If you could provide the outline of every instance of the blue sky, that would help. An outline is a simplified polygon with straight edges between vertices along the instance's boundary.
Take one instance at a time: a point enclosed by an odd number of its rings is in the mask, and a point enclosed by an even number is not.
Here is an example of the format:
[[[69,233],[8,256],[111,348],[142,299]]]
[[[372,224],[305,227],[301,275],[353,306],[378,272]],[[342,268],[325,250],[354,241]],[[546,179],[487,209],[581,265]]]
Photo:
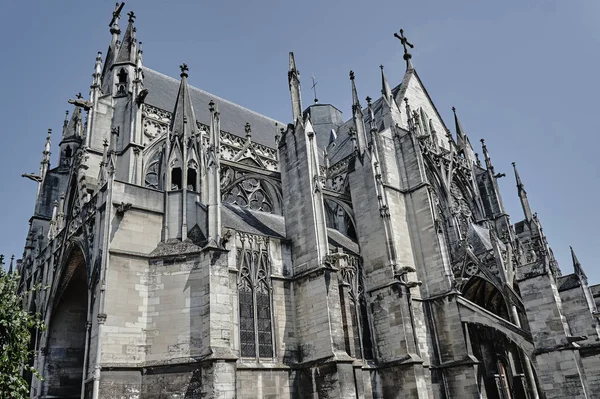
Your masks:
[[[599,114],[600,70],[600,1],[584,0],[424,1],[383,0],[376,2],[340,1],[166,1],[128,0],[124,12],[136,11],[137,38],[143,42],[145,65],[177,78],[181,62],[189,64],[191,84],[279,120],[290,121],[291,115],[287,83],[287,53],[294,50],[303,83],[304,105],[308,105],[313,97],[309,85],[311,75],[316,76],[319,102],[336,104],[348,119],[351,101],[348,71],[354,69],[360,97],[377,96],[380,90],[379,64],[384,64],[390,84],[399,84],[405,69],[400,43],[391,35],[401,27],[414,45],[413,63],[448,126],[453,126],[451,107],[456,106],[463,126],[478,152],[480,138],[485,138],[497,171],[508,175],[500,181],[504,202],[511,214],[513,222],[522,218],[510,163],[516,161],[533,209],[537,213],[565,274],[572,271],[568,245],[573,245],[591,281],[600,284],[600,254],[597,250],[600,215],[595,206],[600,189],[600,134],[595,117]],[[4,39],[3,61],[0,65],[0,109],[4,142],[0,164],[2,227],[0,231],[0,253],[21,255],[34,200],[36,184],[20,177],[21,173],[38,171],[47,128],[54,129],[53,148],[57,146],[68,99],[80,92],[88,94],[96,51],[106,52],[110,39],[108,24],[115,1],[6,1],[0,3],[0,34]]]

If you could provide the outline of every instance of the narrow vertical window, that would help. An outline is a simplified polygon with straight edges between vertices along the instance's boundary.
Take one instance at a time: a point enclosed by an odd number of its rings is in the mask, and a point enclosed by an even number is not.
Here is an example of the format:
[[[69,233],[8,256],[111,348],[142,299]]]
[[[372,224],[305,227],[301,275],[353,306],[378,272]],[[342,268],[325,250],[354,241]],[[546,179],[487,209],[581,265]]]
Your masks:
[[[241,245],[237,253],[239,272],[239,281],[238,286],[240,321],[240,353],[242,357],[259,357],[268,358],[273,357],[273,350],[270,273],[270,259],[268,253],[268,239],[261,237],[244,234],[240,236]]]
[[[255,356],[256,350],[255,339],[254,316],[254,306],[252,284],[250,276],[250,269],[246,266],[248,262],[243,262],[244,266],[240,270],[239,299],[240,321],[240,330],[241,356],[246,357],[250,357]],[[240,250],[237,257],[242,259],[247,255],[244,251]]]
[[[182,187],[182,172],[181,168],[173,168],[171,174],[171,183],[172,185],[171,190],[180,190]]]

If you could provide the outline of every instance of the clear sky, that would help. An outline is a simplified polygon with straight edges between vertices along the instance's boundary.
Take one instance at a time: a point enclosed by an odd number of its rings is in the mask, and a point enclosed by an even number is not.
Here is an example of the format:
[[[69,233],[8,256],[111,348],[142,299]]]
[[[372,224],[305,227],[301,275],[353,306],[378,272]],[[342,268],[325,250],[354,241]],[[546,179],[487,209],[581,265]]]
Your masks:
[[[463,126],[478,152],[480,138],[485,138],[497,171],[508,175],[500,181],[504,201],[514,222],[522,218],[510,162],[516,161],[533,208],[537,212],[564,273],[572,272],[569,245],[573,246],[592,283],[600,283],[600,264],[599,238],[600,214],[595,206],[600,189],[600,134],[598,127],[600,80],[600,2],[596,0],[413,1],[383,0],[375,2],[349,0],[175,1],[128,0],[123,15],[133,9],[136,14],[137,38],[143,42],[144,65],[177,78],[182,61],[190,66],[190,84],[279,120],[290,122],[291,112],[287,83],[288,51],[294,51],[303,83],[304,105],[311,102],[310,76],[316,76],[319,102],[335,104],[349,119],[351,100],[348,70],[354,69],[360,97],[380,95],[379,64],[384,64],[391,85],[399,84],[405,69],[400,43],[391,35],[401,27],[414,45],[413,63],[448,126],[453,126],[451,107],[456,106]],[[0,114],[4,139],[0,161],[1,212],[0,253],[21,255],[35,196],[35,183],[20,177],[21,173],[38,171],[47,128],[54,129],[53,149],[58,143],[68,99],[80,92],[87,96],[97,50],[106,53],[110,39],[108,26],[115,1],[22,1],[0,1],[0,36],[4,38],[3,55],[0,64]],[[126,17],[121,20],[122,30],[126,25]]]

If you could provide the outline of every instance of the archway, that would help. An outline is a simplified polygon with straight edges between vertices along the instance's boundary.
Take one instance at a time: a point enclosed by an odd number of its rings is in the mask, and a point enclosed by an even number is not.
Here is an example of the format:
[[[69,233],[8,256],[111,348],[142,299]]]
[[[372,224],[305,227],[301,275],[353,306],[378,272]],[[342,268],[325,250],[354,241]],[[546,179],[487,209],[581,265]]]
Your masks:
[[[70,253],[67,261],[64,266],[54,299],[48,333],[46,350],[47,351],[43,374],[45,378],[44,389],[45,396],[65,398],[79,398],[81,393],[83,367],[84,363],[87,313],[88,309],[88,294],[86,269],[84,255],[79,247],[74,247]]]
[[[511,323],[507,303],[505,298],[498,288],[487,280],[479,277],[472,277],[463,290],[463,296],[467,301],[462,300],[465,316],[463,320],[467,322],[468,329],[473,355],[482,363],[479,368],[480,378],[488,399],[527,399],[537,383],[531,381],[533,375],[528,376],[528,361],[523,348],[528,349],[520,339],[519,330]],[[470,308],[476,308],[480,319],[476,320],[468,316]],[[483,320],[485,317],[496,320],[492,322]]]

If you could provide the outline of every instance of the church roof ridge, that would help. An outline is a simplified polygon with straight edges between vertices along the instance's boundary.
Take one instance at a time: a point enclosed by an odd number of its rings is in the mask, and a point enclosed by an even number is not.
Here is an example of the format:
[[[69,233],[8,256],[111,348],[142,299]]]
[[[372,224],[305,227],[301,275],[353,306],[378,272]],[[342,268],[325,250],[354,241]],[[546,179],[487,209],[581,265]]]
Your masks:
[[[214,102],[224,103],[230,105],[248,112],[255,115],[278,123],[283,126],[287,125],[282,122],[270,117],[236,103],[213,94],[192,85],[188,85],[190,89],[201,93],[212,98]],[[148,70],[159,75],[164,78],[168,79],[179,84],[180,80],[177,79],[165,74],[148,67],[144,65],[143,69]]]

